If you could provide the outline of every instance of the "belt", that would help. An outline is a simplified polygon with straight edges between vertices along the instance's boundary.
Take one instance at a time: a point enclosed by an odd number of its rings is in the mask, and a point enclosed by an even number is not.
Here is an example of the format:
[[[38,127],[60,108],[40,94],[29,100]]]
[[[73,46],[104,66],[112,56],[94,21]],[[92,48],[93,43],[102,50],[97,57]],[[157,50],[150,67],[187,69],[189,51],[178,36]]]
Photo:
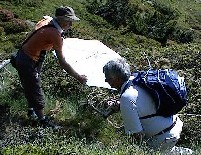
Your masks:
[[[166,133],[166,132],[171,130],[175,125],[177,120],[177,117],[173,124],[160,132],[155,135],[156,136]]]

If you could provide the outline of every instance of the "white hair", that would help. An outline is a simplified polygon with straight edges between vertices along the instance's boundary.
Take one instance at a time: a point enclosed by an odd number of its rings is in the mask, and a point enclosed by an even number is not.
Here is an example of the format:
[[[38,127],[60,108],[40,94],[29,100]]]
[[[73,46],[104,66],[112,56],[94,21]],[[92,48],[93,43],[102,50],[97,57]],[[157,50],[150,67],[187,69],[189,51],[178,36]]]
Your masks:
[[[123,81],[127,81],[129,78],[131,74],[130,69],[130,65],[126,62],[127,61],[123,58],[119,59],[111,60],[106,64],[104,65],[103,70],[103,74],[104,72],[106,77],[113,76],[120,77]]]

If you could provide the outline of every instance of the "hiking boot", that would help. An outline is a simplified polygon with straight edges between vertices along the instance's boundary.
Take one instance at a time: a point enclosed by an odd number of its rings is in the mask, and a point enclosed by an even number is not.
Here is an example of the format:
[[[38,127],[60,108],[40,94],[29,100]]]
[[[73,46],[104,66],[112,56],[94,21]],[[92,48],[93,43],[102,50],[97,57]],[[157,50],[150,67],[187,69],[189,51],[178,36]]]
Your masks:
[[[39,121],[39,122],[42,126],[44,128],[49,127],[53,129],[53,130],[57,130],[61,129],[61,126],[56,125],[56,124],[47,117],[44,117],[46,118]]]
[[[38,117],[35,112],[34,110],[28,110],[27,115],[30,120],[35,121],[39,118]]]

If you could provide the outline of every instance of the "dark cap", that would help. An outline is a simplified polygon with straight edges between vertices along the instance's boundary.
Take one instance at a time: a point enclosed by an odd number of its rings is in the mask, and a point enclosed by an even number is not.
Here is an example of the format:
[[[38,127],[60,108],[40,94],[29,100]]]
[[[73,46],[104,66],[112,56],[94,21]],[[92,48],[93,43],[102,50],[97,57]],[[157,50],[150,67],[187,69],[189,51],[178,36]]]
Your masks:
[[[60,6],[62,7],[57,8],[55,12],[55,16],[57,17],[60,16],[64,16],[68,18],[73,21],[76,21],[81,20],[77,17],[76,16],[73,9],[72,8],[67,6],[66,7]]]

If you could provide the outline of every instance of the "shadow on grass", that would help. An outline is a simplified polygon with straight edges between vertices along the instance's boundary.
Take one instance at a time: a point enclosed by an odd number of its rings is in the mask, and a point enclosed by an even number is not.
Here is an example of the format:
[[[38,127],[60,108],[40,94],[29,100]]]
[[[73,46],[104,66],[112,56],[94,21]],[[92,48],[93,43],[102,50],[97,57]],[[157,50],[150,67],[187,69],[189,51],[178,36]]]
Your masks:
[[[10,106],[4,104],[0,104],[0,122],[1,126],[0,131],[0,147],[14,146],[23,144],[34,143],[45,143],[45,140],[46,142],[48,138],[54,139],[54,138],[58,140],[63,138],[64,136],[66,140],[72,138],[70,137],[74,137],[77,139],[86,139],[86,143],[93,141],[99,136],[99,132],[100,132],[104,125],[103,121],[105,120],[98,115],[94,115],[90,112],[85,111],[85,113],[80,113],[74,117],[70,119],[67,119],[63,121],[53,120],[56,123],[61,126],[63,128],[57,131],[54,131],[50,128],[45,128],[45,129],[40,126],[37,121],[30,121],[27,117],[22,114],[19,113],[15,114],[11,114],[10,110]]]

